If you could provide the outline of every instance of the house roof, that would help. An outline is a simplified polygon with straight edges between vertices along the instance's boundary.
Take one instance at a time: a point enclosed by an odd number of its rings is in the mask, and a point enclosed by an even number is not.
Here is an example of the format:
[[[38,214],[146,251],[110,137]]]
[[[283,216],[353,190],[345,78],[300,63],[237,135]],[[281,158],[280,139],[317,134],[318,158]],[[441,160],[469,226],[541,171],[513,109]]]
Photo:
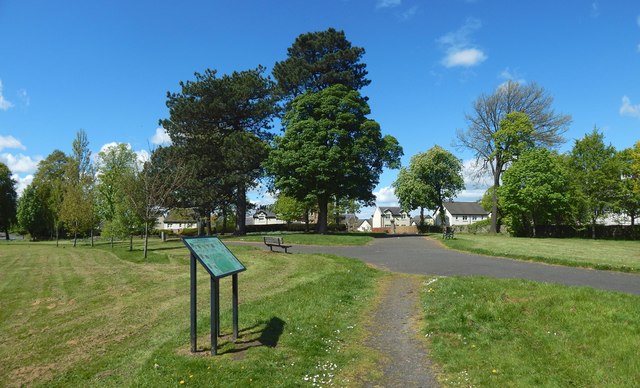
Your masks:
[[[386,213],[384,212],[389,211],[395,216],[400,216],[403,212],[404,211],[400,208],[402,207],[381,207],[380,209],[382,213]]]
[[[358,222],[357,227],[359,227],[366,222],[370,225],[372,225],[372,220],[370,219],[359,219]]]
[[[259,213],[264,213],[267,218],[277,218],[276,214],[273,212],[268,210],[260,209],[256,211],[253,216],[255,218],[257,217]]]
[[[476,202],[447,202],[442,205],[453,215],[487,215],[490,213],[485,210]]]

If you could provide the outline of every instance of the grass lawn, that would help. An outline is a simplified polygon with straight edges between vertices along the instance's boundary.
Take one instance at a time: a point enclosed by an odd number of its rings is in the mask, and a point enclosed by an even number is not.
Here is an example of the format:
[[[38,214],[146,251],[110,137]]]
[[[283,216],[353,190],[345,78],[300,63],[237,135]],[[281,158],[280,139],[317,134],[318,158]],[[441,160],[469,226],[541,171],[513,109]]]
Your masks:
[[[354,246],[365,245],[370,242],[375,238],[385,236],[385,234],[363,233],[335,233],[326,235],[310,233],[277,233],[249,235],[240,237],[232,236],[222,236],[223,240],[247,241],[252,242],[263,242],[263,236],[283,237],[284,242],[287,244],[310,245],[341,246]]]
[[[623,241],[571,239],[531,238],[517,238],[505,236],[477,235],[460,233],[456,235],[455,239],[442,241],[446,246],[455,249],[493,256],[530,260],[562,265],[631,272],[640,272],[640,241]]]
[[[364,330],[360,320],[374,295],[375,282],[380,273],[357,261],[322,255],[288,255],[241,247],[230,248],[249,270],[239,275],[240,317],[240,339],[235,344],[224,338],[220,339],[219,357],[209,357],[209,284],[205,270],[199,269],[198,329],[200,353],[193,356],[189,351],[189,263],[187,251],[180,242],[162,243],[155,240],[149,262],[140,263],[141,251],[128,254],[120,244],[112,253],[107,243],[94,248],[82,246],[73,249],[67,242],[58,247],[50,243],[0,243],[0,381],[7,386],[36,385],[67,386],[300,386],[322,381],[345,385],[353,372],[364,370],[374,355],[360,345]],[[231,332],[230,278],[221,279],[222,334]]]
[[[424,283],[422,297],[425,313],[423,333],[431,344],[431,358],[441,367],[443,383],[447,386],[535,387],[539,386],[554,387],[572,386],[587,387],[640,387],[640,297],[585,288],[570,287],[518,280],[502,280],[466,277],[462,278],[431,278]]]

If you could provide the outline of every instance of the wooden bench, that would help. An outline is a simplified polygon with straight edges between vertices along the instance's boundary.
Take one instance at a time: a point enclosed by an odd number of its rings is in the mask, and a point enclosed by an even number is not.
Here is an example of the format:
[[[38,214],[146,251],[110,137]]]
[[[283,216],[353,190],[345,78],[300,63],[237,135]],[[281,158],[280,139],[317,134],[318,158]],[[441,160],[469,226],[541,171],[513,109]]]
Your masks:
[[[289,253],[287,251],[288,248],[292,247],[292,245],[285,245],[282,238],[280,237],[271,237],[265,236],[264,239],[264,244],[270,247],[270,250],[273,251],[273,247],[279,247],[284,249],[285,253]]]
[[[443,232],[443,239],[453,239],[454,237],[454,229],[451,227],[446,227]]]

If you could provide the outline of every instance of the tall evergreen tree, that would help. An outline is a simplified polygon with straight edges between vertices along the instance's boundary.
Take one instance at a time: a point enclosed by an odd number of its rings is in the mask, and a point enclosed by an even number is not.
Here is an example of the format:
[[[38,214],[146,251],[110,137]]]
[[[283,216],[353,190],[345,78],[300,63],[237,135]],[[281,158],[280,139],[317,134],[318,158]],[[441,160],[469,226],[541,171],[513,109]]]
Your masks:
[[[297,37],[293,44],[288,50],[288,58],[274,65],[273,74],[277,82],[280,95],[288,101],[306,92],[317,92],[333,85],[340,84],[354,90],[359,90],[363,87],[369,85],[371,81],[367,79],[366,65],[360,61],[365,52],[364,48],[352,46],[351,42],[347,40],[344,32],[330,28],[325,31],[305,33]]]
[[[237,210],[237,234],[245,234],[246,193],[248,188],[255,184],[256,180],[261,174],[260,164],[266,157],[268,148],[265,141],[271,138],[269,131],[275,108],[272,96],[273,84],[271,80],[262,76],[265,69],[261,66],[253,70],[237,72],[217,78],[215,70],[206,70],[204,74],[195,73],[195,81],[181,82],[181,93],[168,93],[167,105],[170,115],[169,119],[161,120],[161,124],[170,136],[175,146],[192,167],[195,181],[189,187],[200,188],[190,194],[188,200],[195,204],[202,202],[200,198],[210,198],[212,193],[227,197],[233,193]],[[212,211],[212,203],[205,210],[207,216]],[[198,182],[208,183],[203,185]]]

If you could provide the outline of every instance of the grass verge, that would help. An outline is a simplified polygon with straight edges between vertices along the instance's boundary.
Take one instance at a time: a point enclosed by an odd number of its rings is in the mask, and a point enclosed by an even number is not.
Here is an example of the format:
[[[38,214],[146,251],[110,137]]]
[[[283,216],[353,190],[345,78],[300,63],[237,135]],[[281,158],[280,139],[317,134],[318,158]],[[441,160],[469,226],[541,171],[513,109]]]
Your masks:
[[[380,273],[357,261],[322,255],[288,255],[266,252],[246,247],[231,248],[248,269],[239,275],[240,315],[240,339],[234,343],[225,337],[220,340],[219,357],[209,357],[209,283],[204,269],[199,269],[198,329],[200,353],[193,355],[189,352],[189,284],[188,253],[184,247],[153,242],[152,249],[165,259],[140,264],[133,259],[120,260],[121,249],[56,247],[51,244],[3,244],[0,253],[0,379],[7,386],[35,385],[58,386],[300,386],[330,382],[349,386],[348,376],[371,356],[370,351],[358,345],[364,333],[360,322],[361,314],[375,294],[375,281]],[[221,280],[222,332],[227,335],[231,331],[230,278]]]
[[[629,386],[640,386],[640,359],[636,356],[640,345],[640,297],[585,288],[570,287],[518,280],[499,280],[483,278],[434,278],[424,283],[422,297],[425,314],[425,333],[431,344],[431,356],[442,369],[441,379],[446,386]]]
[[[457,234],[455,239],[441,241],[449,248],[486,255],[543,262],[569,266],[629,272],[640,272],[640,241],[623,241],[601,240],[534,238],[518,238],[503,236],[480,235],[464,234]]]

